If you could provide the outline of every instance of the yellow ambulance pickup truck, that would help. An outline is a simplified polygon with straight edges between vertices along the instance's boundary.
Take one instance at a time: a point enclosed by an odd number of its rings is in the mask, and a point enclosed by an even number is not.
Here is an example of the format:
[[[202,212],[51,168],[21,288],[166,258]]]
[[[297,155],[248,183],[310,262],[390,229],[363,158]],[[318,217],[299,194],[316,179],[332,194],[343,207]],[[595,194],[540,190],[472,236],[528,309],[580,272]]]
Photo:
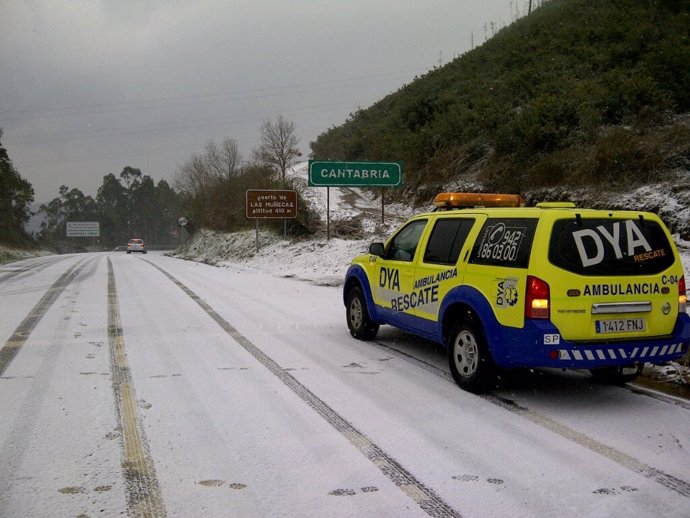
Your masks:
[[[348,327],[353,337],[364,340],[375,339],[380,325],[387,324],[446,346],[450,371],[459,386],[476,394],[495,388],[500,369],[527,367],[587,369],[601,382],[620,384],[636,379],[644,363],[661,363],[683,357],[690,341],[690,318],[686,313],[686,288],[683,267],[669,232],[657,215],[647,212],[582,209],[569,202],[542,203],[526,208],[522,197],[515,195],[463,193],[442,193],[435,198],[436,211],[413,216],[384,243],[372,243],[368,253],[354,259],[346,275],[343,292]]]

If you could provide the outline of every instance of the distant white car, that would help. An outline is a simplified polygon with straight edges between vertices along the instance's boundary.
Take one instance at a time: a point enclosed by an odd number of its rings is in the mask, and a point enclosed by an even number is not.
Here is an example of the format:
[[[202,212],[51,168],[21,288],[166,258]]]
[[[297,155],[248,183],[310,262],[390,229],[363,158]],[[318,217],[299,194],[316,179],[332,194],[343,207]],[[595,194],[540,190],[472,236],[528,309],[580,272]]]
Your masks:
[[[147,253],[144,241],[141,239],[135,238],[129,240],[127,246],[127,253],[129,254],[132,252],[140,252],[144,254]]]

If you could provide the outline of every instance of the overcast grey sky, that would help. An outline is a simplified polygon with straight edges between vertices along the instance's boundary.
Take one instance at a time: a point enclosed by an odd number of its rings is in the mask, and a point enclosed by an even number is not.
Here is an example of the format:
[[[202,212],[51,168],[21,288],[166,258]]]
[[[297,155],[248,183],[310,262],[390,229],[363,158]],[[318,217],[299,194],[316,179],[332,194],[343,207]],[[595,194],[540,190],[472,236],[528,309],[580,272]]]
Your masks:
[[[305,158],[309,154],[309,143],[330,127],[340,125],[356,108],[365,108],[418,76],[483,42],[493,22],[497,27],[511,22],[528,2],[518,0],[103,0],[0,0],[0,125],[4,130],[2,142],[19,173],[35,187],[37,203],[57,197],[59,185],[66,184],[94,196],[106,173],[119,174],[125,166],[137,167],[157,180],[171,180],[176,169],[195,152],[202,152],[208,140],[236,139],[245,160],[258,145],[261,120],[282,114],[295,123]]]

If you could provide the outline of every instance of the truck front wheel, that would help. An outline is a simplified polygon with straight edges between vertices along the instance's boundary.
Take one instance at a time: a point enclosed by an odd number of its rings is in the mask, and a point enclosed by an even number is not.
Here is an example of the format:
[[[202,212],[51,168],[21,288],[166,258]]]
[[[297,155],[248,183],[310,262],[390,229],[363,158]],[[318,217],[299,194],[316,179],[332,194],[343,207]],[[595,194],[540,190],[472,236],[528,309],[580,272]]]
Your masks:
[[[361,340],[371,340],[375,338],[378,332],[379,325],[371,320],[366,305],[366,300],[360,287],[354,287],[348,293],[346,301],[346,314],[348,327],[352,336]]]

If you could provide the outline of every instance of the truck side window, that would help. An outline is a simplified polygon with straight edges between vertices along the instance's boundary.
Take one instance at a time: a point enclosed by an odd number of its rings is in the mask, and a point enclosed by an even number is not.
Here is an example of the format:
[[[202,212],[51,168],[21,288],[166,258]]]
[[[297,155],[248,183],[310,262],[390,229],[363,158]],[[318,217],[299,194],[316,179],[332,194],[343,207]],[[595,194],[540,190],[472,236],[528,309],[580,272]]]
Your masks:
[[[453,219],[439,219],[435,225],[428,241],[424,257],[424,263],[432,263],[452,265],[457,263],[459,254],[473,224],[475,220],[471,219],[451,218]]]
[[[527,268],[531,252],[533,240],[538,222],[537,218],[488,218],[485,223],[474,245],[469,263],[482,265],[521,268]]]
[[[415,220],[404,227],[396,234],[390,242],[386,254],[386,258],[389,259],[405,261],[412,261],[421,235],[427,223],[427,220]]]

